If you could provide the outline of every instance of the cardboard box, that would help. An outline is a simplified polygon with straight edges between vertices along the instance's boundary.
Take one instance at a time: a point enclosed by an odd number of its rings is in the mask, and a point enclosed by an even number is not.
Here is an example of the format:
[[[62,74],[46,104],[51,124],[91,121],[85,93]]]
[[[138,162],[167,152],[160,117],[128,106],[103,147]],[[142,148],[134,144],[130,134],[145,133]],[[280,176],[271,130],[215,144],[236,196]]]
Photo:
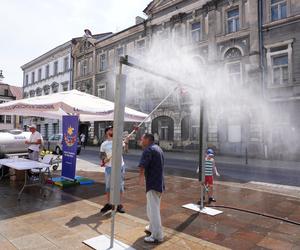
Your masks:
[[[24,181],[25,177],[25,171],[27,170],[17,170],[10,168],[10,180],[13,181]]]

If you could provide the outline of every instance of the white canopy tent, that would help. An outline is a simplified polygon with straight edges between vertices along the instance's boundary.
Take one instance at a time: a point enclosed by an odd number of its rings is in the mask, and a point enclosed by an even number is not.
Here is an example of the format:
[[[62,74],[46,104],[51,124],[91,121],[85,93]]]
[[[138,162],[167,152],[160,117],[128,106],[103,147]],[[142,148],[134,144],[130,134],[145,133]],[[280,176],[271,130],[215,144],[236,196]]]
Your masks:
[[[72,91],[61,92],[49,95],[35,97],[12,101],[0,104],[0,115],[11,115],[32,116],[56,119],[62,119],[62,116],[70,114],[79,116],[80,121],[112,121],[114,116],[114,103],[98,97],[75,90],[70,90]],[[125,108],[125,122],[142,122],[147,116],[147,114],[129,108]]]

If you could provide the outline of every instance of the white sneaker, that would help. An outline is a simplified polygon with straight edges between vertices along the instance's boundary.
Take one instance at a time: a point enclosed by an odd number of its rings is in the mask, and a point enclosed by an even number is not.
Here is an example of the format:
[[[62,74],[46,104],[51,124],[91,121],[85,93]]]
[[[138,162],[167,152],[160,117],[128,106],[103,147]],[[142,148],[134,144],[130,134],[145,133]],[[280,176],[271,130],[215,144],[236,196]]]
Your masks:
[[[156,239],[152,237],[154,236],[149,236],[144,238],[144,242],[148,243],[157,244],[163,242],[163,239]]]

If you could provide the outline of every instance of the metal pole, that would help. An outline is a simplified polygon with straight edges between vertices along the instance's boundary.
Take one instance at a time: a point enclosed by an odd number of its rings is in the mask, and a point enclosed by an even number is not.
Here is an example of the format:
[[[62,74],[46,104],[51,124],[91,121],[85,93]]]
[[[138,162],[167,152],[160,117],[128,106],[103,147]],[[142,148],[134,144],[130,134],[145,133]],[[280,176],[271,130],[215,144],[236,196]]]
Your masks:
[[[177,83],[178,87],[182,86],[193,89],[193,91],[196,91],[201,92],[200,88],[197,86],[192,85],[185,82],[178,81],[177,79],[176,79],[160,73],[154,70],[150,69],[151,67],[142,63],[135,58],[134,58],[127,55],[126,56],[120,57],[120,63],[136,69],[141,70],[148,73],[164,79],[172,82]]]
[[[199,119],[200,117],[199,124],[199,165],[199,174],[198,179],[201,184],[200,203],[200,209],[203,209],[204,205],[203,194],[204,196],[204,189],[203,185],[204,177],[204,173],[203,154],[203,139],[204,121],[204,103],[203,98],[201,98],[200,105],[200,114]]]
[[[124,128],[124,115],[125,111],[126,91],[126,76],[122,74],[122,64],[120,63],[119,73],[116,77],[115,95],[113,133],[112,163],[111,179],[110,194],[110,202],[114,207],[112,213],[111,225],[111,229],[110,248],[113,248],[114,242],[115,215],[117,206],[120,204],[120,183],[121,173],[122,155],[123,141],[122,137]]]
[[[148,116],[144,118],[137,126],[137,128],[140,128],[149,118],[169,97],[178,89],[178,86],[174,88],[160,103],[147,115]],[[135,129],[126,137],[129,138],[137,131]]]

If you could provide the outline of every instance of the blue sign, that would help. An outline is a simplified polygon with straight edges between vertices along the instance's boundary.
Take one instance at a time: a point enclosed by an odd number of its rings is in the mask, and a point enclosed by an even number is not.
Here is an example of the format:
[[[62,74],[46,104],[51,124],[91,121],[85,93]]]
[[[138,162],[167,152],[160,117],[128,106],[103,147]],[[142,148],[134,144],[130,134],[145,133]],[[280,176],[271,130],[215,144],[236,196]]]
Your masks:
[[[78,138],[77,140],[78,135],[78,131],[79,121],[78,116],[63,116],[63,132],[62,149],[63,153],[62,164],[62,177],[71,180],[75,180],[76,168],[77,146]]]

